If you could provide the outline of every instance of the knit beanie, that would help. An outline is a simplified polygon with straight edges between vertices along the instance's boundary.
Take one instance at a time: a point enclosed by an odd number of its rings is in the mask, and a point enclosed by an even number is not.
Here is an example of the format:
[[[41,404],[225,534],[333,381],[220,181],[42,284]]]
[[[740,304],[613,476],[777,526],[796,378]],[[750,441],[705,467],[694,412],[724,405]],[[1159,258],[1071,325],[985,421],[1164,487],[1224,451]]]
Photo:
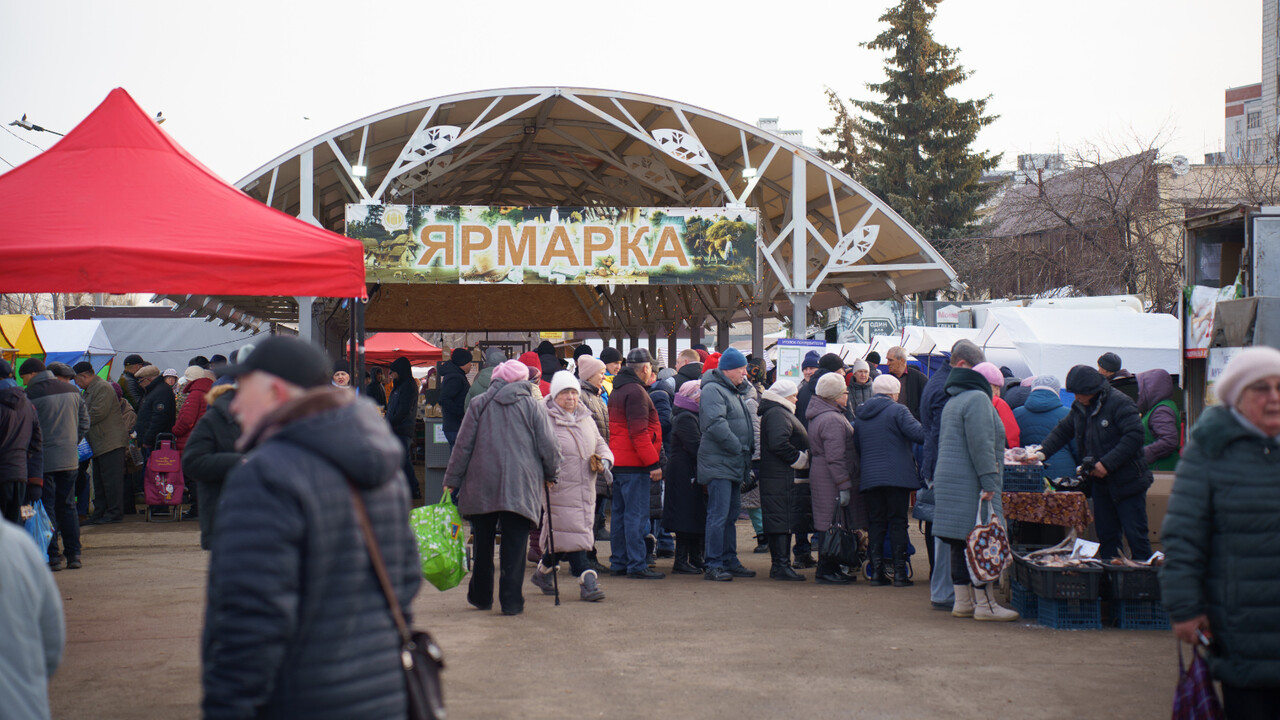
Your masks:
[[[818,368],[820,355],[816,350],[811,350],[806,353],[802,362],[802,369],[809,368]]]
[[[22,363],[19,370],[19,374],[23,375],[42,372],[46,370],[46,367],[40,358],[29,358]]]
[[[840,356],[833,353],[825,353],[819,360],[819,368],[827,370],[831,372],[837,372],[845,367],[843,360]]]
[[[464,348],[454,348],[450,355],[450,362],[460,367],[473,361],[473,356],[471,352]]]
[[[1004,383],[1004,377],[999,368],[990,362],[982,362],[972,368],[984,377],[992,386],[1003,387]]]
[[[74,374],[87,373],[94,374],[95,372],[91,363],[87,361],[83,361],[76,363],[73,367]],[[5,362],[0,360],[0,378],[6,377],[5,376],[2,371],[9,366]],[[13,371],[9,370],[9,375],[11,375]]]
[[[872,392],[876,395],[896,395],[900,393],[901,387],[900,381],[895,377],[890,374],[886,373],[876,377],[872,384]]]
[[[847,392],[843,377],[836,373],[829,373],[822,376],[817,383],[815,390],[815,394],[824,399],[833,401],[841,395]]]
[[[1107,381],[1097,369],[1084,365],[1076,365],[1071,368],[1067,374],[1065,390],[1074,394],[1092,394],[1100,392],[1107,387]]]
[[[13,370],[11,364],[7,361],[0,358],[0,380],[5,379],[13,378]]]
[[[525,364],[517,360],[508,360],[499,364],[492,372],[492,378],[509,383],[527,380],[529,367]]]
[[[704,364],[703,369],[704,373],[718,368],[721,357],[721,353],[714,353],[709,355]]]
[[[585,355],[593,355],[593,350],[589,345],[581,344],[575,347],[572,357],[576,363],[579,358]]]
[[[767,389],[782,398],[789,398],[798,395],[798,386],[792,381],[784,378],[777,381]]]
[[[620,351],[612,347],[605,347],[601,352],[599,356],[600,360],[607,365],[611,363],[622,361],[623,357]]]
[[[599,359],[589,354],[580,356],[577,360],[577,369],[580,378],[584,380],[591,378],[600,371],[605,369],[605,364]]]
[[[1112,373],[1119,372],[1122,368],[1122,360],[1115,352],[1107,352],[1100,356],[1097,360],[1098,367]]]
[[[869,372],[870,367],[865,359],[858,359],[854,361],[852,368],[852,372],[856,373],[861,370]]]
[[[346,359],[339,359],[334,362],[333,369],[333,373],[342,372],[351,373],[350,364]]]
[[[1051,391],[1055,394],[1058,394],[1061,386],[1059,380],[1053,375],[1044,374],[1035,376],[1030,385],[1032,391],[1039,390],[1046,390]]]
[[[705,364],[711,354],[703,347],[695,347],[691,349],[693,349],[698,353],[700,358],[700,362]]]
[[[730,347],[721,354],[718,365],[718,368],[722,370],[732,370],[744,367],[748,364],[745,357],[737,348]]]
[[[1226,368],[1215,383],[1214,388],[1219,399],[1227,406],[1236,407],[1245,387],[1257,381],[1270,376],[1280,376],[1280,350],[1264,346],[1256,346],[1245,349],[1230,360]]]
[[[699,382],[688,381],[681,385],[676,395],[697,401],[700,397],[701,393],[701,386]]]
[[[573,374],[567,371],[557,371],[551,380],[549,397],[553,399],[557,397],[560,393],[566,390],[578,391],[579,385],[578,379],[573,376]]]

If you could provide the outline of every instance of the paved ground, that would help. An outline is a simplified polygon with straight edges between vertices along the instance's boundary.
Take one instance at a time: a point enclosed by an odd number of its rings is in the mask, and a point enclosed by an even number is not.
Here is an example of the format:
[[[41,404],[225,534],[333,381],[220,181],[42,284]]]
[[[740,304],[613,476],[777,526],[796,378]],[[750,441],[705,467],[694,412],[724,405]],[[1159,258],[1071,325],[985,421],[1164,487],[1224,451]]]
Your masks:
[[[722,584],[680,575],[656,582],[603,578],[607,599],[597,605],[579,602],[570,580],[563,583],[561,608],[526,582],[526,613],[513,619],[467,606],[463,587],[440,593],[427,584],[415,603],[417,624],[432,631],[447,655],[446,689],[451,718],[828,718],[1168,718],[1176,673],[1174,640],[1169,632],[1053,631],[1027,623],[981,624],[930,609],[924,584],[908,589],[819,586],[807,583],[778,583],[762,577]],[[54,718],[189,718],[198,716],[200,636],[206,563],[194,521],[161,526],[131,519],[124,524],[84,529],[84,569],[57,573],[68,620],[68,642],[63,665],[51,684]],[[765,572],[768,555],[742,555],[747,566]],[[740,546],[750,549],[749,524],[739,522]],[[928,567],[922,554],[916,569]]]

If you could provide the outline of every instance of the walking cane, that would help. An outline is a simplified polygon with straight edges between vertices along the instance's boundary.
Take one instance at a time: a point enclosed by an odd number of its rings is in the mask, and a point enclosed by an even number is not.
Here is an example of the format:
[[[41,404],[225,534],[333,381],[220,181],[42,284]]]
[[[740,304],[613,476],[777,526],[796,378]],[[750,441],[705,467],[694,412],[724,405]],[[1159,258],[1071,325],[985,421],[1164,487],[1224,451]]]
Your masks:
[[[544,483],[544,492],[546,500],[545,512],[546,514],[546,524],[549,538],[548,541],[550,553],[554,557],[556,554],[554,543],[554,532],[551,519],[549,487],[549,483]],[[552,571],[553,581],[553,585],[555,593],[555,605],[560,606],[560,595],[558,585],[558,561],[556,566]]]

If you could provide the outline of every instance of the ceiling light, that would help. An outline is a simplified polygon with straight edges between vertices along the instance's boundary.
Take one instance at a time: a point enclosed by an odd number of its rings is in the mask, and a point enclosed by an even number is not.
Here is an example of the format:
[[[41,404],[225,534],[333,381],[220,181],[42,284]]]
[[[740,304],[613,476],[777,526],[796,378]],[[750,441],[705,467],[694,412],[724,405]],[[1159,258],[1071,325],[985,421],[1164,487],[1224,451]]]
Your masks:
[[[745,167],[742,171],[741,175],[743,179],[754,179],[758,173],[758,169],[753,167]]]
[[[362,177],[362,178],[367,176],[367,167],[363,165],[352,165],[351,168],[351,174],[355,177]]]

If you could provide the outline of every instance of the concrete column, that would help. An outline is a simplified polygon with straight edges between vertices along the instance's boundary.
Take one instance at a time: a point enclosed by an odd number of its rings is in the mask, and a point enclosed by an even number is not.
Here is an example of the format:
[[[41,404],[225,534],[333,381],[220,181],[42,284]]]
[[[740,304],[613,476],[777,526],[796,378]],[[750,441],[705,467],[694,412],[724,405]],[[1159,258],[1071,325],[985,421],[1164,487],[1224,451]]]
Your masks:
[[[765,355],[763,324],[764,317],[757,313],[759,307],[753,308],[750,320],[751,326],[751,340],[752,354],[757,358],[763,359]]]
[[[791,301],[793,305],[791,336],[794,339],[805,339],[807,335],[807,314],[808,304],[812,294],[808,293],[799,292],[797,293],[787,293],[788,297]]]

